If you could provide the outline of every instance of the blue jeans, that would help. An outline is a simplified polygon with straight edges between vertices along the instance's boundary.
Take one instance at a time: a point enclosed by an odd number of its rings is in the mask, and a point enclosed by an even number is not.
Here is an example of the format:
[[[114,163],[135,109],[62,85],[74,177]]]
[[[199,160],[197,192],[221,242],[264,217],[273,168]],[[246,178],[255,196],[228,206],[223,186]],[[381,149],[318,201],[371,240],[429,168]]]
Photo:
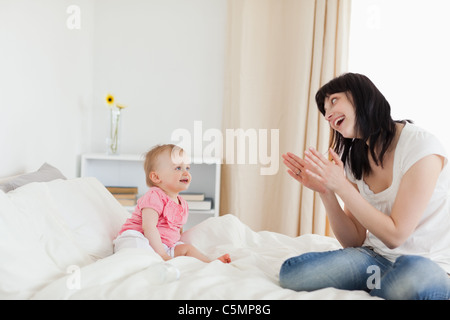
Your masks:
[[[450,278],[442,268],[428,258],[409,255],[401,256],[393,263],[366,247],[358,247],[326,252],[311,252],[286,260],[281,267],[279,278],[281,287],[299,291],[312,291],[329,287],[347,290],[365,290],[373,296],[377,296],[386,299],[399,299],[403,300],[418,299],[450,300]]]

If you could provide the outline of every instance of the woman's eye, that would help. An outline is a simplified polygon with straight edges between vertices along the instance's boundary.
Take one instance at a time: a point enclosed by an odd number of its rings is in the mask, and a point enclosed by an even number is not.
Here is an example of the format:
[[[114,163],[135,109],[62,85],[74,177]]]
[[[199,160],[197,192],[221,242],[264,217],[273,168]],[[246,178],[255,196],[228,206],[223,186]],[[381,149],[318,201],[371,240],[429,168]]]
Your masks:
[[[181,167],[176,167],[175,170],[181,170]]]
[[[331,101],[332,104],[335,104],[337,100],[337,98],[332,98]]]

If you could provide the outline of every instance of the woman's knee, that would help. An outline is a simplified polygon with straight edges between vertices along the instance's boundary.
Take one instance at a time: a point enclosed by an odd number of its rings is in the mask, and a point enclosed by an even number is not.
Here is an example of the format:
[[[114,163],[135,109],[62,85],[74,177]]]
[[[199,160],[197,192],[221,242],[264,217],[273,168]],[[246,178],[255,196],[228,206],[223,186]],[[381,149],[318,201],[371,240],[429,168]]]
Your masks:
[[[366,290],[367,268],[377,262],[364,249],[358,248],[348,248],[333,251],[323,252],[308,253],[286,260],[283,264],[280,270],[280,284],[282,287],[298,291],[311,291],[329,287],[352,290]]]
[[[316,254],[317,253],[306,253],[301,255],[288,259],[281,265],[279,276],[280,286],[284,288],[299,291],[303,291],[308,289],[304,285],[304,281],[311,278],[309,272],[311,268],[312,263],[311,262]]]
[[[338,270],[330,270],[330,265],[334,265],[336,269],[340,269],[341,261],[347,255],[349,250],[345,249],[346,250],[340,250],[324,252],[313,252],[307,253],[288,259],[282,264],[279,275],[280,286],[284,288],[291,289],[297,291],[311,291],[330,286],[334,286],[336,277],[339,272]]]

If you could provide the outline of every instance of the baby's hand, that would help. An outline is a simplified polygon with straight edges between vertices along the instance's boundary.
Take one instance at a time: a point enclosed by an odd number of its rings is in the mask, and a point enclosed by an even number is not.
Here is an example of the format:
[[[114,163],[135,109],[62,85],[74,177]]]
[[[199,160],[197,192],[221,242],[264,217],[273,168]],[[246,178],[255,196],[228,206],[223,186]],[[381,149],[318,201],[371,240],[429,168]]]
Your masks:
[[[167,254],[162,255],[161,256],[165,262],[166,261],[173,259],[172,258],[172,257]]]

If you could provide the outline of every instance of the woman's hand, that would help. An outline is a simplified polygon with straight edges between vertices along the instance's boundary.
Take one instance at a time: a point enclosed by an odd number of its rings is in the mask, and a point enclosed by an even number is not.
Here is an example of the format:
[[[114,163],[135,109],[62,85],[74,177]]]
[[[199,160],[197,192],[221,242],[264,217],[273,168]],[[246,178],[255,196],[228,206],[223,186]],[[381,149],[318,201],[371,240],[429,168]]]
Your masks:
[[[347,182],[347,180],[344,174],[344,166],[337,153],[330,148],[329,151],[333,161],[331,161],[326,158],[316,150],[314,148],[310,148],[309,150],[305,152],[305,162],[309,164],[309,168],[306,168],[306,175],[310,177],[310,179],[316,179],[317,183],[321,183],[325,188],[330,190],[336,193],[343,184]]]
[[[313,167],[304,160],[297,156],[291,153],[289,153],[282,155],[284,160],[283,163],[289,168],[287,172],[296,180],[298,181],[306,187],[314,191],[321,193],[326,193],[327,189],[322,182],[321,182],[315,177],[311,175],[306,173],[307,170],[313,170]]]

